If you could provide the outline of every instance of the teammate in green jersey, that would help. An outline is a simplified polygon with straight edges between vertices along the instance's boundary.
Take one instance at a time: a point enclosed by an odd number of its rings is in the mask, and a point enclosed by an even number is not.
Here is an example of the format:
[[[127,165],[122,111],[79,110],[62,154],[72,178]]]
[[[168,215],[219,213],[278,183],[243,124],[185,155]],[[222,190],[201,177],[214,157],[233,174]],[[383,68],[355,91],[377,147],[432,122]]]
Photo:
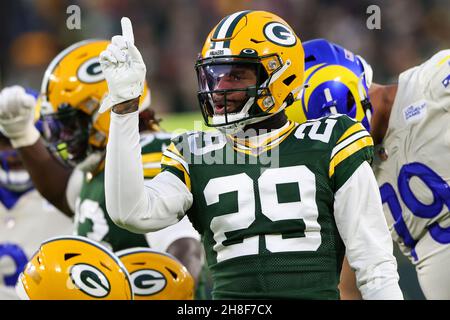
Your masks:
[[[161,229],[175,223],[187,214],[202,238],[214,285],[212,298],[221,299],[255,298],[320,299],[339,299],[337,287],[344,253],[356,272],[359,287],[365,299],[403,299],[399,287],[396,261],[392,253],[392,241],[383,215],[380,196],[369,162],[372,158],[372,139],[362,125],[343,115],[339,115],[299,124],[287,120],[283,110],[294,102],[303,85],[304,60],[301,42],[286,22],[272,13],[259,11],[240,11],[225,17],[209,34],[196,65],[199,85],[198,97],[206,124],[218,128],[218,132],[191,132],[175,138],[162,156],[163,171],[144,187],[140,150],[138,146],[138,98],[142,92],[146,70],[141,56],[134,44],[131,22],[127,17],[122,19],[122,35],[113,37],[111,46],[100,55],[100,62],[109,86],[108,98],[103,101],[100,113],[112,107],[110,128],[105,167],[105,188],[108,212],[115,223],[133,232],[146,232]]]
[[[34,111],[32,107],[22,102],[31,98],[22,91],[18,90],[15,98],[10,101],[11,106],[0,111],[0,127],[5,134],[14,141],[19,153],[37,188],[44,197],[69,216],[75,216],[75,233],[102,243],[114,251],[137,247],[150,247],[158,251],[166,251],[179,259],[196,279],[201,269],[201,247],[198,234],[186,219],[164,232],[154,232],[146,234],[136,234],[118,227],[113,223],[106,212],[104,185],[104,158],[110,119],[108,114],[98,114],[97,110],[108,89],[98,61],[98,56],[108,45],[110,41],[89,40],[76,43],[63,51],[51,62],[44,76],[37,108],[42,117],[45,143],[41,139],[32,122]],[[160,161],[163,151],[170,142],[170,135],[160,131],[154,112],[148,108],[150,104],[150,93],[146,84],[140,104],[141,108],[139,118],[141,136],[138,146],[141,151],[144,169],[142,177],[147,180],[152,178],[161,170]]]

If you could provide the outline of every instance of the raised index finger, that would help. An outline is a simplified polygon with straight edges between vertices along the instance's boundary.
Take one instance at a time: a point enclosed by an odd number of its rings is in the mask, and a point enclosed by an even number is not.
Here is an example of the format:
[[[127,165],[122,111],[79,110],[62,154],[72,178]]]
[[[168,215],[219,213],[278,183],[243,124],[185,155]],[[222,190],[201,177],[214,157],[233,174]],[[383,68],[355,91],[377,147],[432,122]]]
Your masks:
[[[122,17],[121,21],[122,33],[123,37],[130,43],[134,45],[134,38],[132,24],[129,18],[127,17]]]

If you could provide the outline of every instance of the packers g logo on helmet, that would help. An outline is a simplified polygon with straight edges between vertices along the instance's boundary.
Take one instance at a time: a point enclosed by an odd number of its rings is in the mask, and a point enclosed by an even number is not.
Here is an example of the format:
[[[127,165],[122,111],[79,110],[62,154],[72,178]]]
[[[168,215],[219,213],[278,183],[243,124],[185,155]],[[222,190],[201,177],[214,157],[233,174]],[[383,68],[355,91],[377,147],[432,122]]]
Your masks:
[[[77,75],[78,79],[82,82],[89,83],[93,83],[105,80],[105,78],[102,72],[98,57],[94,57],[81,64],[77,71]]]
[[[133,291],[128,272],[120,260],[108,249],[102,245],[87,238],[78,236],[61,236],[44,241],[28,263],[19,277],[16,287],[16,292],[21,299],[42,300],[80,300],[95,299],[118,300],[128,300],[133,299]]]
[[[289,28],[282,24],[278,22],[272,22],[267,24],[264,28],[264,34],[268,40],[278,45],[285,46],[292,46],[296,44],[297,40],[296,36]]]
[[[116,254],[128,270],[136,300],[192,300],[194,293],[194,280],[188,271],[176,258],[169,254],[155,251],[148,248],[132,248],[116,252]]]
[[[142,296],[150,296],[160,292],[165,288],[167,284],[167,280],[165,276],[161,273],[155,270],[149,269],[145,269],[139,270],[130,273],[130,278],[134,288],[135,295]]]
[[[75,286],[88,295],[97,298],[102,298],[108,295],[110,291],[110,284],[107,278],[103,272],[91,265],[81,263],[73,266],[70,270],[70,278]]]

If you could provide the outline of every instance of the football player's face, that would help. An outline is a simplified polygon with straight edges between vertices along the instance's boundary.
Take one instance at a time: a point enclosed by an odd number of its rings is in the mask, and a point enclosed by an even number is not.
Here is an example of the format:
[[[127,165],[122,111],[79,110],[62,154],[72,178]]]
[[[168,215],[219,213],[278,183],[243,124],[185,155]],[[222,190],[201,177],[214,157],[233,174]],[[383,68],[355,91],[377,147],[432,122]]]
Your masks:
[[[213,90],[222,90],[245,89],[251,86],[255,86],[257,81],[257,77],[254,69],[255,68],[237,65],[230,66],[218,77]],[[248,96],[246,91],[231,91],[233,92],[219,93],[213,93],[214,111],[215,114],[225,114],[225,102],[226,104],[226,109],[227,113],[231,113],[239,111],[247,100]]]
[[[43,125],[44,136],[49,145],[53,147],[60,158],[64,161],[70,161],[72,165],[81,161],[85,158],[88,146],[88,132],[90,125],[90,116],[78,110],[71,108],[48,115],[44,116]]]

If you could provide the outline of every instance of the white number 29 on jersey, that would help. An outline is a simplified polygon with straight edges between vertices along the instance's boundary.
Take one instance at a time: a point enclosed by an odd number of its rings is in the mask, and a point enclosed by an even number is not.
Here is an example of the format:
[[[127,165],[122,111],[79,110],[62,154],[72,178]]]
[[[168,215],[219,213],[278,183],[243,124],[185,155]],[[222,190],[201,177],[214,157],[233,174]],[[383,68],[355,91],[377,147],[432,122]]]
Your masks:
[[[283,239],[281,234],[265,234],[266,249],[272,252],[303,251],[316,251],[321,243],[320,226],[318,222],[318,210],[316,201],[315,175],[305,166],[294,166],[281,168],[272,168],[265,170],[257,180],[257,186],[261,201],[261,212],[273,222],[282,220],[297,219],[303,219],[305,226],[304,237]],[[203,190],[207,206],[218,203],[221,194],[237,191],[238,203],[238,208],[237,212],[214,217],[211,222],[210,227],[214,235],[215,244],[213,248],[217,253],[217,262],[240,256],[259,254],[259,236],[246,237],[241,243],[229,245],[222,244],[226,239],[225,233],[248,228],[256,220],[254,181],[245,173],[211,179]],[[297,183],[301,201],[284,203],[279,203],[276,188],[278,184]]]

